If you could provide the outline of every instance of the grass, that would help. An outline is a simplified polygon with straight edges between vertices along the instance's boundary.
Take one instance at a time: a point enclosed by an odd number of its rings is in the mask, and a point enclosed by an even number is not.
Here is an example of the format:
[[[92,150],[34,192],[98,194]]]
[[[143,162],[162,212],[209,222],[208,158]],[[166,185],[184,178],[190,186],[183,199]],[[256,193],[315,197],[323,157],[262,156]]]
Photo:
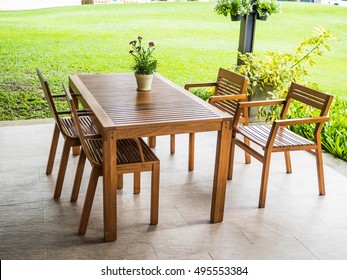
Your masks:
[[[38,66],[48,79],[54,92],[62,92],[61,81],[67,81],[68,74],[81,73],[97,73],[130,72],[132,59],[128,53],[130,49],[128,43],[139,35],[143,36],[146,41],[154,41],[156,45],[156,56],[159,62],[158,72],[180,85],[190,82],[214,80],[219,67],[229,67],[236,63],[239,33],[239,24],[213,12],[215,3],[192,2],[162,3],[111,5],[90,5],[73,7],[9,12],[0,11],[0,120],[29,119],[50,117],[43,97],[35,70]],[[304,37],[310,35],[314,27],[321,26],[330,30],[339,40],[331,43],[331,50],[318,59],[317,65],[312,67],[310,80],[319,84],[321,90],[343,97],[347,97],[347,81],[346,77],[347,61],[347,8],[334,6],[299,3],[282,3],[283,10],[282,14],[272,16],[265,22],[257,21],[254,53],[269,50],[287,51],[298,45]]]

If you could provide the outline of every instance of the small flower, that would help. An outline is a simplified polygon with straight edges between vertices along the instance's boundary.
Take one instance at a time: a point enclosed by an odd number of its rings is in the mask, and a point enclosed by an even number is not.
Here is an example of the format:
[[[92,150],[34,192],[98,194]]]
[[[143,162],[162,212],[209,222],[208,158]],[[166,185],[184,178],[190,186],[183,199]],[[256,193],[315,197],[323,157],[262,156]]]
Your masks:
[[[138,40],[142,40],[143,38],[140,36],[138,36]]]
[[[155,43],[154,45],[154,42],[149,42],[149,46],[152,47],[154,47]]]
[[[134,53],[134,50],[130,50],[129,53],[132,54]]]
[[[136,40],[132,41],[128,44],[131,45],[135,46],[137,42],[136,41]]]

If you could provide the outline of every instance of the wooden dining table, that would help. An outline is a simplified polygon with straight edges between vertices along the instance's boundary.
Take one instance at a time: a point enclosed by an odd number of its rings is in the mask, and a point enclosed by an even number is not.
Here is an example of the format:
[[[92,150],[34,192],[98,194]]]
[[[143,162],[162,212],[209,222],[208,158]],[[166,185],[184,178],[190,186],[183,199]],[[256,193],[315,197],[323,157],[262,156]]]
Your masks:
[[[76,94],[85,108],[93,112],[92,119],[102,136],[103,144],[103,201],[104,237],[105,241],[113,241],[117,239],[117,182],[116,139],[122,139],[188,133],[192,133],[212,131],[218,131],[210,217],[211,222],[215,223],[223,221],[228,166],[231,140],[231,117],[161,75],[157,72],[154,77],[151,90],[146,92],[137,91],[134,73],[125,73],[123,74],[109,74],[75,75],[69,76],[69,82],[70,90]]]

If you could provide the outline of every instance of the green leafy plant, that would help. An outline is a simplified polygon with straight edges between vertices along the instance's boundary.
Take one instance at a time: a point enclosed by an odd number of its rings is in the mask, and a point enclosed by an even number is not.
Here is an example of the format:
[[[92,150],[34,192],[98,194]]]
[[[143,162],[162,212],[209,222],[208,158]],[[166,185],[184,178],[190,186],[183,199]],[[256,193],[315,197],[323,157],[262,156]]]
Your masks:
[[[252,10],[252,4],[247,0],[218,0],[216,5],[214,9],[217,14],[227,16],[228,16],[229,13],[231,16],[236,16],[238,15],[243,16],[250,13]]]
[[[261,17],[268,16],[278,13],[281,11],[280,4],[275,0],[256,0],[253,5],[255,6],[257,14]]]
[[[132,68],[135,72],[137,74],[147,75],[152,74],[155,72],[157,65],[157,60],[153,58],[153,51],[155,50],[154,46],[154,42],[149,42],[147,48],[143,47],[142,37],[138,36],[137,40],[134,40],[129,43],[132,47],[132,49],[128,52],[131,54],[135,61],[135,63]]]
[[[191,92],[192,93],[198,97],[206,101],[213,95],[214,89],[214,88],[210,87],[212,88],[193,88],[190,90]]]

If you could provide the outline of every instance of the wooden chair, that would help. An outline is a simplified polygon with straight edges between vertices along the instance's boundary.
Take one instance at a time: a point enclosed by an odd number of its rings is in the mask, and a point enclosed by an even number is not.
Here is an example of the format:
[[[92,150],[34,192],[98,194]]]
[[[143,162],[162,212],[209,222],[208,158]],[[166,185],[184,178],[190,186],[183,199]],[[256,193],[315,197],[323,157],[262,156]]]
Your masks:
[[[238,102],[247,99],[246,89],[248,80],[248,78],[239,74],[233,72],[223,68],[220,68],[218,74],[216,82],[199,83],[189,84],[185,84],[185,89],[188,90],[192,88],[215,87],[213,95],[209,98],[208,102],[216,107],[221,110],[228,113],[233,117],[235,115]],[[194,150],[195,134],[190,132],[189,137],[189,150],[188,167],[189,171],[194,170]],[[240,119],[240,123],[243,123],[244,125],[248,125],[248,111],[244,110]],[[170,143],[171,149],[171,153],[175,153],[175,135],[171,135],[171,139]],[[245,157],[246,163],[250,163],[250,157],[246,152]],[[228,174],[228,179],[231,179],[231,174]],[[249,140],[245,139],[246,143]]]
[[[141,137],[137,139],[125,139],[117,140],[117,152],[116,156],[117,162],[117,173],[119,174],[118,178],[121,178],[123,174],[129,173],[133,173],[138,176],[141,172],[152,171],[151,188],[151,199],[150,222],[151,225],[156,225],[158,221],[159,191],[159,183],[160,161]],[[66,86],[63,84],[64,89],[72,114],[72,118],[81,141],[82,146],[81,157],[87,157],[91,164],[92,168],[85,200],[82,212],[79,230],[79,235],[84,235],[86,231],[95,193],[99,176],[102,176],[103,172],[102,166],[103,161],[102,140],[101,136],[91,135],[85,134],[82,129],[81,120],[77,113],[74,101]],[[79,177],[81,174],[76,173],[76,177]]]
[[[54,164],[57,147],[60,133],[64,138],[64,144],[57,178],[55,186],[54,199],[60,198],[68,161],[68,159],[71,148],[77,148],[77,152],[74,152],[75,156],[79,154],[80,141],[79,139],[72,120],[70,116],[71,112],[70,111],[58,110],[56,106],[55,101],[63,98],[65,103],[65,95],[54,95],[52,94],[48,83],[38,68],[36,69],[44,94],[46,100],[47,100],[50,111],[55,121],[55,125],[48,160],[46,170],[47,175],[51,174]],[[81,116],[82,127],[84,132],[90,134],[99,134],[96,128],[92,123],[88,116],[82,116],[86,112],[82,110],[78,112]],[[77,201],[77,194],[72,191],[71,200],[73,202]],[[75,181],[73,185],[78,185],[80,182]],[[75,179],[81,179],[80,177]]]
[[[322,156],[322,151],[320,135],[323,125],[330,119],[327,115],[333,96],[293,83],[292,82],[286,100],[253,101],[255,102],[240,102],[238,105],[238,110],[234,119],[233,126],[233,135],[231,151],[232,160],[230,166],[230,173],[233,174],[233,163],[235,144],[257,159],[263,164],[259,201],[258,208],[265,208],[266,195],[268,182],[271,154],[274,152],[284,152],[287,173],[292,173],[290,155],[290,151],[304,150],[312,154],[316,157],[316,161],[318,177],[319,195],[325,195],[325,189]],[[274,121],[272,125],[262,125],[238,126],[238,119],[241,113],[246,108],[258,106],[270,106],[273,105],[283,105],[280,120]],[[286,115],[290,105],[293,100],[300,102],[318,110],[320,116],[313,116],[308,118],[286,119]],[[291,131],[286,127],[296,125],[304,125],[307,124],[315,124],[314,136],[314,140],[310,140]],[[248,144],[241,141],[237,138],[238,134],[245,137],[262,148],[263,153],[259,152]]]

